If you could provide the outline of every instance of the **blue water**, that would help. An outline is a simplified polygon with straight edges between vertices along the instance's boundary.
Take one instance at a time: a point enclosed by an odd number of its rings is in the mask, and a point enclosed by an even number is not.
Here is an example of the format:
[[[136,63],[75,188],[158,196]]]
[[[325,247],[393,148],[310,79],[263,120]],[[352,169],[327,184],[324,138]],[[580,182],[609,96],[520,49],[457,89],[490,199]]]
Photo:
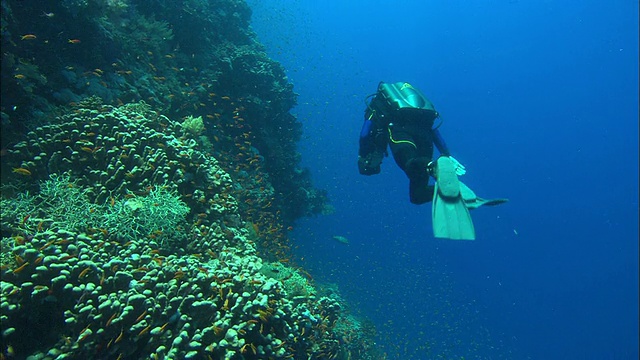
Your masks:
[[[391,358],[420,359],[444,353],[453,358],[570,359],[638,359],[638,2],[624,0],[567,2],[541,1],[312,1],[252,1],[254,28],[271,56],[283,63],[299,97],[299,104],[293,111],[303,123],[305,133],[301,149],[305,166],[310,167],[317,185],[328,190],[336,213],[299,222],[293,232],[299,256],[319,282],[337,283],[354,313],[372,320],[378,328],[380,344]],[[482,197],[510,197],[509,204],[472,212],[478,239],[474,242],[457,242],[432,238],[430,205],[416,206],[408,202],[408,181],[390,157],[384,160],[382,173],[371,177],[359,176],[356,165],[358,136],[362,120],[364,98],[375,91],[379,81],[407,81],[424,91],[445,120],[441,130],[454,156],[468,168],[463,180]],[[334,234],[348,237],[351,244],[345,245],[331,239]]]

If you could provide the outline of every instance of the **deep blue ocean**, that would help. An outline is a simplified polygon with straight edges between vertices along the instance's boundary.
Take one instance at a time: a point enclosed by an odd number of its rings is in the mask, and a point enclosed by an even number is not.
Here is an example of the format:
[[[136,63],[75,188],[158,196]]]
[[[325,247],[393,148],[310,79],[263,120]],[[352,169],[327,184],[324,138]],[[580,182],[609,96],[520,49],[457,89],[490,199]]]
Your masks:
[[[293,231],[297,254],[318,282],[336,283],[354,315],[372,320],[378,330],[379,342],[391,359],[426,359],[445,353],[448,358],[523,359],[638,359],[638,2],[629,0],[597,1],[324,1],[252,0],[253,27],[270,55],[283,64],[300,98],[294,112],[305,125],[301,150],[304,164],[311,169],[316,186],[327,189],[336,213],[299,222]],[[476,210],[472,213],[478,239],[472,242],[435,239],[431,233],[431,204],[417,206],[409,203],[407,178],[390,157],[384,160],[381,175],[359,176],[356,164],[359,132],[363,121],[364,97],[375,92],[378,82],[408,82],[425,92],[445,121],[440,129],[454,156],[468,168],[462,180],[483,197],[509,197],[509,204]],[[347,236],[349,245],[333,240],[333,235]]]

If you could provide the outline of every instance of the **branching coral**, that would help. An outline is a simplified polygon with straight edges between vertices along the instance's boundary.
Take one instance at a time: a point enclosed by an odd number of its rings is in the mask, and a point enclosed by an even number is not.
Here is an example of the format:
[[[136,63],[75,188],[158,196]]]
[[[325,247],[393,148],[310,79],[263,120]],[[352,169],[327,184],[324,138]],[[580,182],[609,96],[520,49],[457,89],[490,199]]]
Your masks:
[[[204,124],[203,120],[201,116],[195,117],[191,116],[187,116],[183,121],[181,125],[185,135],[188,135],[192,137],[196,137],[201,134],[204,130]]]
[[[170,249],[184,242],[187,238],[185,218],[190,209],[175,195],[163,189],[160,185],[151,190],[148,195],[132,197],[128,199],[122,199],[105,206],[104,225],[108,231],[125,242],[148,237],[156,238],[164,249]]]
[[[17,197],[2,200],[3,218],[12,222],[25,232],[31,234],[43,231],[43,228],[71,230],[81,232],[90,232],[94,229],[100,229],[111,238],[119,240],[123,243],[151,237],[157,240],[164,249],[169,250],[180,244],[187,238],[185,218],[190,209],[176,195],[159,186],[153,189],[146,195],[117,199],[112,197],[106,203],[100,204],[90,203],[86,189],[82,189],[68,173],[63,174],[51,174],[49,180],[41,182],[39,194],[20,193]]]

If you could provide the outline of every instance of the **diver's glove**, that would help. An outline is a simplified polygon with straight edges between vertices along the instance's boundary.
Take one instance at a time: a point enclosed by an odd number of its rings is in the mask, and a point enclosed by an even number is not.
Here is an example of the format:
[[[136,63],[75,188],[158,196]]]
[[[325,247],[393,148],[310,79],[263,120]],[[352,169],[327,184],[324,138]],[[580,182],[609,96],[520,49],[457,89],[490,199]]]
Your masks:
[[[358,156],[358,166],[360,174],[365,175],[372,175],[380,173],[380,165],[382,161],[384,155],[382,152],[374,151],[365,156]]]
[[[463,165],[453,157],[451,156],[449,156],[449,158],[454,166],[456,175],[461,176],[465,174],[466,174],[466,169],[464,165]]]

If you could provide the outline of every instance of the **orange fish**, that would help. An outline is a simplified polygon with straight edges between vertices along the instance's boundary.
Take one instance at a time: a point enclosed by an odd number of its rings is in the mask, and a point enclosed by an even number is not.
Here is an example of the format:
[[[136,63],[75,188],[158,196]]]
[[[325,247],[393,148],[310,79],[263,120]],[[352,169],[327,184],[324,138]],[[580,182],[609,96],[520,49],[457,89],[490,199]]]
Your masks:
[[[81,40],[77,39],[70,39],[69,38],[68,43],[73,44],[77,44],[81,43]]]
[[[22,36],[21,35],[21,40],[32,40],[37,38],[36,35],[32,34],[26,34]]]
[[[28,169],[22,168],[14,168],[12,172],[15,173],[22,175],[29,176],[31,175],[31,173]]]
[[[17,274],[23,271],[29,264],[29,262],[24,262],[22,265],[17,268],[13,269],[13,273],[16,274]]]

